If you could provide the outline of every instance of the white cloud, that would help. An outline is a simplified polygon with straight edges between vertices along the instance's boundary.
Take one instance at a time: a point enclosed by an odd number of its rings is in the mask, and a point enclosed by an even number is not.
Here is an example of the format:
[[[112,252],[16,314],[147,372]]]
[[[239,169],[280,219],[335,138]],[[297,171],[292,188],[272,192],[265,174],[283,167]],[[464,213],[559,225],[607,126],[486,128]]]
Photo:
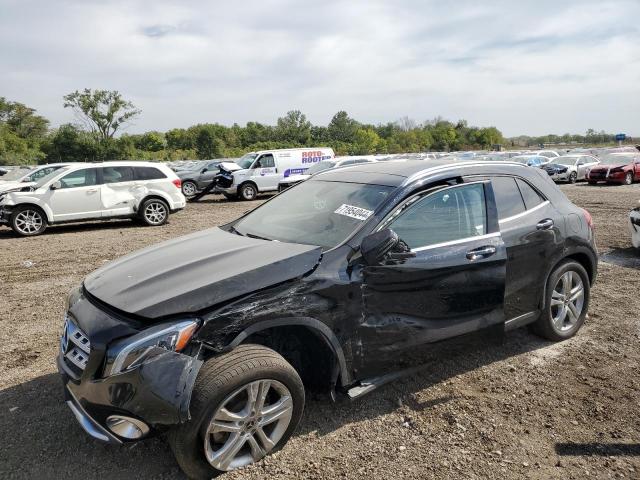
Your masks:
[[[498,126],[506,135],[579,132],[592,128],[639,134],[640,101],[640,30],[637,26],[640,4],[636,0],[491,2],[460,1],[455,3],[415,0],[388,2],[381,0],[301,2],[290,0],[229,2],[105,1],[76,1],[48,2],[0,0],[0,66],[0,95],[29,104],[57,124],[74,120],[70,111],[62,109],[62,95],[83,87],[117,89],[144,111],[132,131],[169,128],[201,122],[242,123],[253,120],[272,123],[289,109],[300,108],[313,122],[325,125],[336,111],[343,108],[360,121],[378,123],[407,115],[420,121],[440,115],[453,119],[466,118],[472,124]]]

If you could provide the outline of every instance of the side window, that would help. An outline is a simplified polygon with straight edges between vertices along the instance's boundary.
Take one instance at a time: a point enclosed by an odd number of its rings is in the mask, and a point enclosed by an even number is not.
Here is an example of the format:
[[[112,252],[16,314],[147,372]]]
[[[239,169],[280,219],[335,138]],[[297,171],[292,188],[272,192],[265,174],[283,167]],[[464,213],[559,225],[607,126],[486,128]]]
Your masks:
[[[134,171],[134,167],[124,166],[115,166],[113,167],[103,167],[103,180],[105,184],[127,182],[135,180]]]
[[[167,176],[158,169],[154,167],[134,167],[135,175],[136,180],[151,180],[167,178],[165,177]]]
[[[486,234],[486,209],[483,184],[477,183],[447,188],[428,195],[416,201],[397,217],[388,226],[404,241],[412,248],[417,248]]]
[[[260,158],[254,167],[255,168],[271,168],[275,167],[274,157],[270,154],[266,154],[261,157]]]
[[[77,170],[66,175],[60,179],[61,189],[89,186],[97,185],[97,169],[93,168]]]
[[[526,182],[520,179],[517,179],[517,184],[524,200],[527,210],[528,210],[546,201],[546,199],[541,195]]]
[[[500,220],[519,214],[525,211],[525,204],[516,183],[516,179],[512,177],[493,177],[491,180],[495,197],[498,214]]]

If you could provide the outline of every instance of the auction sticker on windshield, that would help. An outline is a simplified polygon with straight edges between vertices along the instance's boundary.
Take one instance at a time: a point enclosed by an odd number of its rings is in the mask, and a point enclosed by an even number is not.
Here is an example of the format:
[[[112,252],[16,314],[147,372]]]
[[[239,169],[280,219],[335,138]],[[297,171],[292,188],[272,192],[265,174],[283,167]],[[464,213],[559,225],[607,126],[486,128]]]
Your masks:
[[[345,204],[342,204],[339,208],[334,211],[334,213],[346,216],[360,220],[366,220],[371,214],[372,216],[373,211],[358,207]]]

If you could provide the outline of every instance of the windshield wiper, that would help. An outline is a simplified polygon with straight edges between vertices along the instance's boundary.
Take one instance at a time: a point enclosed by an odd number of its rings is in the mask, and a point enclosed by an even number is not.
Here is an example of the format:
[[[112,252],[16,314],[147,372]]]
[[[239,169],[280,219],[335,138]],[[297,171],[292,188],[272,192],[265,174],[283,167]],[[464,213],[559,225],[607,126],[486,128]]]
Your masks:
[[[272,241],[271,239],[264,237],[253,234],[247,233],[245,235],[248,237],[256,239],[261,239],[263,240]]]
[[[229,229],[229,231],[240,236],[245,236],[241,233],[236,229],[232,226],[230,226]]]

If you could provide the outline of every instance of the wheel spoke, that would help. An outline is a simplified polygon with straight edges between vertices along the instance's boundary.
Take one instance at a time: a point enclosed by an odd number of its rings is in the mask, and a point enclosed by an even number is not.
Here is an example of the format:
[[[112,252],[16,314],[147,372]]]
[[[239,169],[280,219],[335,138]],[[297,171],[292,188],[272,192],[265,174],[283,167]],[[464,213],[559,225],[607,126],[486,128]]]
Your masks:
[[[262,427],[258,426],[256,429],[255,435],[258,439],[262,445],[265,451],[267,452],[271,451],[274,447],[275,445],[271,440],[265,433]]]
[[[570,323],[572,324],[576,323],[579,317],[579,313],[578,313],[577,309],[573,303],[568,303],[567,306],[567,314],[569,318]]]
[[[246,417],[243,411],[242,413],[237,413],[231,412],[227,409],[223,407],[218,410],[215,415],[214,419],[224,422],[237,422],[245,419]]]
[[[216,453],[212,459],[212,461],[218,464],[220,469],[225,470],[229,468],[229,466],[234,459],[236,455],[243,447],[246,441],[246,437],[238,433],[233,433],[222,448]]]
[[[265,456],[267,452],[261,447],[259,443],[253,435],[248,435],[247,441],[250,447],[252,457],[254,461],[258,461]]]
[[[241,426],[235,423],[219,420],[214,419],[209,426],[208,433],[219,432],[240,432],[242,428]]]
[[[262,380],[259,385],[259,390],[257,395],[255,407],[255,411],[261,413],[263,410],[265,400],[268,393],[271,387],[271,382],[268,380]]]
[[[564,273],[562,277],[562,292],[565,298],[566,298],[570,291],[571,291],[572,285],[572,274],[569,270],[569,272]]]
[[[584,290],[583,286],[584,285],[580,284],[579,285],[575,287],[571,290],[569,298],[570,302],[574,302],[581,298],[583,296]]]
[[[283,396],[279,401],[274,404],[267,407],[262,410],[262,420],[258,425],[262,427],[271,423],[287,415],[291,415],[293,403],[290,396]]]

